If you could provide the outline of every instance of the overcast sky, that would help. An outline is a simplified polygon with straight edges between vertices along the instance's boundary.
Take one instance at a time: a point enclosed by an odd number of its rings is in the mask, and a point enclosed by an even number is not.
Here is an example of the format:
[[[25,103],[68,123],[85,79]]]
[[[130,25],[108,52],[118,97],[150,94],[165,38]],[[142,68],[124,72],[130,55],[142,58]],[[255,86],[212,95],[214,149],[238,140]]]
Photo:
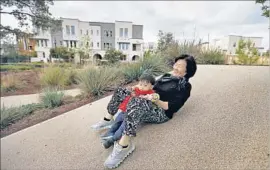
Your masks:
[[[166,32],[170,32],[174,33],[177,39],[189,39],[194,37],[194,32],[196,38],[201,38],[206,42],[209,33],[210,39],[217,38],[230,34],[234,34],[248,36],[259,36],[263,37],[263,46],[268,49],[269,45],[269,20],[261,15],[261,6],[253,1],[219,1],[215,2],[211,1],[193,1],[189,2],[177,1],[143,1],[139,2],[117,1],[107,1],[55,1],[54,6],[52,6],[50,10],[54,17],[60,17],[74,18],[86,21],[94,21],[113,22],[116,20],[127,21],[131,21],[135,24],[139,24],[144,25],[144,37],[145,41],[153,41],[157,40],[157,36],[158,30],[162,30]],[[9,17],[2,18],[2,24],[14,26],[17,23]]]

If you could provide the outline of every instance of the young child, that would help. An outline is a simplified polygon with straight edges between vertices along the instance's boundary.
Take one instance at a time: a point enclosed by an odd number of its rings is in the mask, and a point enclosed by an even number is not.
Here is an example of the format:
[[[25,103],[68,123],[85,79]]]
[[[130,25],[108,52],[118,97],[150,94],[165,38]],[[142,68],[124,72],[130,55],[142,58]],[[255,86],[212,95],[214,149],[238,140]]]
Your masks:
[[[123,120],[124,120],[124,113],[126,110],[127,105],[131,97],[145,95],[156,93],[153,90],[153,86],[155,83],[155,78],[151,75],[147,74],[143,74],[139,79],[139,83],[131,88],[131,95],[125,98],[123,102],[120,104],[118,112],[116,114],[115,124],[113,125],[105,135],[101,136],[103,146],[107,149],[108,148],[114,144],[114,142],[120,139],[124,130],[125,124]]]

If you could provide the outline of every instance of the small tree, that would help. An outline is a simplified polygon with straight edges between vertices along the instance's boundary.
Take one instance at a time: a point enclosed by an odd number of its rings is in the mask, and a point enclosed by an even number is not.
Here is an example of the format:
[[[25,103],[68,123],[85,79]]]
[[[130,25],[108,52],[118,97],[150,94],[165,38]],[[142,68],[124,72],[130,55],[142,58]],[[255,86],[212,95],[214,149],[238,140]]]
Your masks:
[[[1,2],[1,8],[0,13],[2,16],[5,15],[13,16],[18,22],[18,27],[19,25],[20,29],[16,28],[14,29],[9,26],[7,26],[0,24],[0,38],[2,38],[10,34],[14,34],[17,36],[28,34],[20,30],[23,28],[27,28],[30,21],[34,27],[37,27],[45,29],[45,30],[50,28],[54,29],[54,26],[57,30],[60,24],[57,20],[54,19],[49,11],[50,6],[53,5],[53,0],[35,0],[37,1],[29,0],[4,0],[2,1]]]
[[[161,53],[165,51],[167,49],[170,44],[174,42],[174,38],[172,33],[169,32],[167,33],[160,30],[159,29],[158,38],[159,36],[158,43],[157,52]]]
[[[108,63],[112,63],[112,64],[116,63],[120,61],[122,54],[123,56],[122,52],[114,49],[109,49],[111,50],[107,50],[105,54],[104,58],[110,62]]]
[[[85,35],[81,37],[79,41],[79,47],[76,48],[74,52],[78,53],[80,58],[80,65],[81,63],[81,59],[89,59],[92,49],[90,45],[91,39],[89,35]]]
[[[238,64],[249,64],[249,65],[253,64],[257,62],[259,58],[258,54],[258,50],[257,49],[254,45],[251,40],[245,41],[242,39],[238,42],[238,46],[236,50],[236,54],[238,55],[238,60],[234,62],[236,62]]]
[[[262,16],[264,16],[268,18],[269,18],[270,10],[269,9],[269,5],[267,5],[265,4],[266,0],[256,0],[256,3],[258,3],[262,4],[262,8],[261,6],[262,12]]]

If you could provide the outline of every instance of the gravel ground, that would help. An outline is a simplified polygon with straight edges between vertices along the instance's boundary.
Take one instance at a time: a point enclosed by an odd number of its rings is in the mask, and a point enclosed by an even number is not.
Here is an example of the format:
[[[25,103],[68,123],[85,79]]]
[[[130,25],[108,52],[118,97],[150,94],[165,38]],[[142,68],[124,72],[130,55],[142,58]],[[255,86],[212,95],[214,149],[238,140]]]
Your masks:
[[[191,97],[179,113],[175,115],[173,119],[164,124],[156,125],[146,125],[141,128],[135,141],[137,149],[118,169],[128,170],[141,169],[193,169],[210,169],[217,170],[248,169],[252,170],[263,169],[269,169],[269,103],[270,99],[269,92],[269,67],[235,66],[207,66],[199,65],[197,75],[191,79],[193,87]],[[90,125],[99,120],[106,112],[106,105],[110,98],[108,97],[82,107],[1,139],[1,169],[88,169],[92,170],[103,169],[103,164],[111,149],[107,150],[103,149],[98,138],[98,134],[90,130]]]

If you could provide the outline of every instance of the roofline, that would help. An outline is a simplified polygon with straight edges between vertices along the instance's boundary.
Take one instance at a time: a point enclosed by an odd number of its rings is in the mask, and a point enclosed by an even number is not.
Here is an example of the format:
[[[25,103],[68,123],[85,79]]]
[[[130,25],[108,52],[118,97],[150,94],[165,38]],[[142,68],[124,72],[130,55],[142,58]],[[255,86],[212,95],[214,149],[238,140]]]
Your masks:
[[[60,17],[60,19],[67,19],[72,20],[76,20],[81,21],[79,19],[71,18]]]
[[[264,37],[252,36],[248,36],[234,35],[230,34],[227,36],[234,36],[248,38],[262,38]]]
[[[132,25],[135,26],[142,26],[144,25],[134,24]]]
[[[117,22],[134,23],[131,21],[121,21],[115,20],[115,22],[106,22],[92,21],[83,21],[79,19],[75,18],[72,18],[60,17],[60,21],[62,19],[72,20],[76,20],[82,22],[90,23],[91,25],[91,23],[94,24],[115,24]],[[144,26],[141,24],[133,24],[131,25],[138,26]]]
[[[115,22],[122,22],[129,23],[133,23],[130,21],[123,21],[115,20]]]
[[[92,21],[87,22],[89,23],[92,24],[90,23],[95,24],[116,24],[112,22],[100,22]]]

